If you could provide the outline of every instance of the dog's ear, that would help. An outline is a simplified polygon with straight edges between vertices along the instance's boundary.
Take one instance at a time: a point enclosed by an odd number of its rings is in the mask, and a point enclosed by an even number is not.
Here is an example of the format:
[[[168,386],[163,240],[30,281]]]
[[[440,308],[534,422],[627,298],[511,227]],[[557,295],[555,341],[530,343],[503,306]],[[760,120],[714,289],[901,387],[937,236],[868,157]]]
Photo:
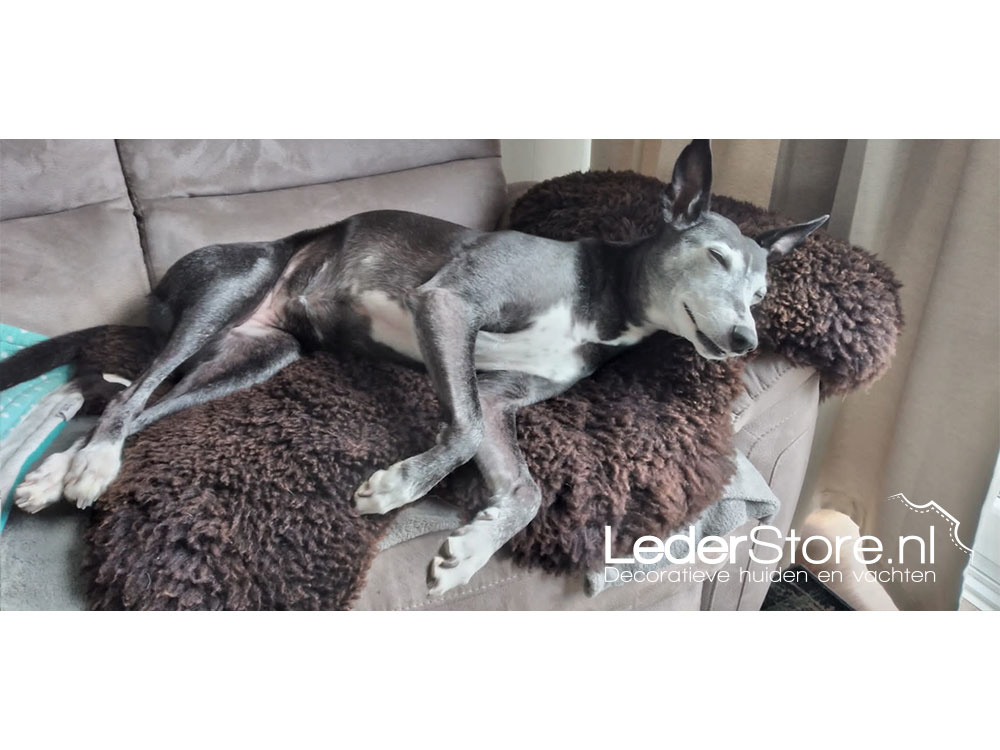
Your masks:
[[[709,140],[694,140],[683,149],[675,164],[672,179],[663,196],[664,217],[667,223],[678,229],[682,229],[696,224],[702,213],[709,210],[710,204],[712,173],[712,156]]]
[[[772,259],[783,256],[798,246],[811,234],[828,221],[830,215],[825,215],[814,220],[786,227],[770,230],[758,236],[755,241],[768,252],[768,258]]]

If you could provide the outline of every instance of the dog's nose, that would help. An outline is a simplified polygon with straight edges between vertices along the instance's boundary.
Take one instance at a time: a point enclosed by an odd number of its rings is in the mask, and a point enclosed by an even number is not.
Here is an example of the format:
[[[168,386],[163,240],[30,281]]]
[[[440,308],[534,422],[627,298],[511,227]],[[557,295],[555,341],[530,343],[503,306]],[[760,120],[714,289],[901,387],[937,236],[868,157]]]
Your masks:
[[[756,333],[754,329],[746,326],[734,326],[730,339],[730,348],[733,353],[739,354],[743,354],[756,348],[757,342]]]

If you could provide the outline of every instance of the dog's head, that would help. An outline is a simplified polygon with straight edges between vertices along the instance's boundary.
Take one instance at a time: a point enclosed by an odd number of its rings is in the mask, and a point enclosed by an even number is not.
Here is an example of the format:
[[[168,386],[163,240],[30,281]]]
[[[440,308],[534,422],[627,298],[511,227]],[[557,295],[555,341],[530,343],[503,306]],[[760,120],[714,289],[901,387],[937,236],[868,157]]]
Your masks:
[[[751,309],[765,297],[767,262],[792,250],[830,218],[824,216],[809,222],[770,231],[754,239],[744,236],[734,222],[710,210],[712,158],[708,140],[695,140],[684,148],[675,165],[671,182],[663,196],[664,227],[654,254],[650,285],[647,291],[650,319],[660,327],[690,340],[700,355],[711,360],[743,355],[755,348],[758,340]]]

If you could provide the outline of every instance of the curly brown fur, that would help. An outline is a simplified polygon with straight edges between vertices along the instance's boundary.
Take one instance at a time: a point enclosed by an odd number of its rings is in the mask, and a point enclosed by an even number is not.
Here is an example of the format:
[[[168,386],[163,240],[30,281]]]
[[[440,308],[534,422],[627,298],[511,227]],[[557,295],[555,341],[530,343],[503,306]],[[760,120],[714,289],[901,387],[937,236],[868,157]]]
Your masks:
[[[357,515],[350,505],[351,491],[374,469],[433,442],[438,406],[426,375],[406,367],[348,356],[322,356],[297,362],[264,384],[170,416],[129,440],[121,473],[92,517],[86,566],[94,608],[334,609],[347,607],[359,591],[376,544],[390,519]],[[644,533],[663,533],[689,520],[717,496],[731,473],[731,433],[725,407],[735,394],[735,364],[702,361],[684,341],[659,334],[558,398],[523,410],[518,429],[528,464],[546,492],[545,504],[538,518],[510,544],[516,559],[554,572],[588,568],[602,559],[604,525],[613,526],[622,545]],[[486,496],[477,474],[469,469],[446,481],[434,494],[473,512]]]
[[[345,609],[356,594],[389,517],[359,517],[350,505],[351,491],[377,467],[433,440],[437,404],[423,374],[388,364],[347,357],[340,359],[323,356],[294,363],[267,383],[179,413],[154,424],[128,442],[121,474],[93,515],[85,567],[90,585],[91,606],[102,609]],[[397,413],[404,402],[406,414]]]

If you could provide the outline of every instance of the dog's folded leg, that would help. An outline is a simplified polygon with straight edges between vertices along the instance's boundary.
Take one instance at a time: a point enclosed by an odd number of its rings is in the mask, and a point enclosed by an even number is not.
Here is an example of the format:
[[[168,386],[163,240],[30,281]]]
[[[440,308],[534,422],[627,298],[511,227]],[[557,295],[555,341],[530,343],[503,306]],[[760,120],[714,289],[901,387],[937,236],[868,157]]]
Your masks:
[[[536,376],[504,372],[483,374],[480,380],[481,402],[485,429],[484,437],[476,456],[476,462],[492,493],[489,505],[477,515],[472,522],[456,530],[445,542],[428,567],[429,594],[439,595],[468,582],[474,574],[486,564],[491,556],[527,525],[537,514],[541,501],[540,489],[532,478],[516,438],[516,409],[553,396],[564,390],[565,386]]]
[[[406,459],[375,473],[353,495],[359,513],[384,513],[420,498],[452,471],[475,456],[483,434],[482,416],[478,396],[473,351],[477,329],[474,310],[460,296],[442,288],[422,288],[413,299],[413,311],[420,348],[447,423],[436,445],[423,453]]]
[[[219,398],[265,381],[301,356],[299,342],[292,335],[280,330],[261,327],[245,327],[232,330],[213,343],[210,354],[185,375],[163,398],[139,414],[129,426],[128,435],[135,434],[154,422],[178,411]]]
[[[118,474],[124,440],[134,429],[134,423],[159,385],[230,327],[248,319],[265,298],[280,275],[283,263],[275,246],[263,243],[258,245],[240,247],[240,253],[231,252],[228,246],[210,246],[186,255],[168,271],[150,298],[151,316],[169,318],[171,327],[162,348],[145,371],[109,402],[90,440],[74,457],[64,482],[63,495],[81,508],[89,507],[107,488]]]
[[[472,522],[454,531],[444,543],[429,565],[427,578],[430,595],[437,596],[468,582],[510,538],[526,526],[536,516],[541,500],[540,490],[534,481],[527,477],[504,495],[492,497],[490,505],[478,513]]]

